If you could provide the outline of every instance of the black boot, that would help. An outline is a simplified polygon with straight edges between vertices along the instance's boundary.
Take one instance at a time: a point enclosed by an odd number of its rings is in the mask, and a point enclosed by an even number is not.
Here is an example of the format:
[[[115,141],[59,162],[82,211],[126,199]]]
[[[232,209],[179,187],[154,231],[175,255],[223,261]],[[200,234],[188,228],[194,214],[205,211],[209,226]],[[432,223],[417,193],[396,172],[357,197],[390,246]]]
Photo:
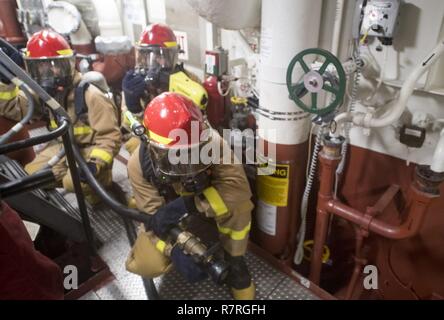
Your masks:
[[[234,257],[229,254],[225,251],[225,260],[230,264],[230,268],[226,280],[226,284],[231,288],[232,295],[235,300],[253,300],[255,297],[255,287],[253,283],[249,272],[243,256],[238,256]]]

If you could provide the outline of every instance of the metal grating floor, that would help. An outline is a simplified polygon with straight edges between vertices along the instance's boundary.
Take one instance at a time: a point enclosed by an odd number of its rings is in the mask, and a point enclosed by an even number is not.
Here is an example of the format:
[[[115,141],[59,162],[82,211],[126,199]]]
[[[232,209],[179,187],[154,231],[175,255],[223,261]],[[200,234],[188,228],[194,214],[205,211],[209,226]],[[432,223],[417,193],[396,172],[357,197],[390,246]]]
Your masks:
[[[141,278],[125,270],[125,261],[130,248],[126,236],[125,231],[114,235],[98,252],[109,266],[116,278],[113,282],[98,290],[89,293],[82,297],[83,300],[116,300],[114,299],[122,300],[147,299]],[[272,267],[252,253],[248,253],[246,259],[256,286],[256,299],[263,300],[271,299],[276,300],[280,299],[291,300],[316,300],[320,299],[307,289],[297,283],[292,279]],[[174,300],[222,300],[231,299],[229,289],[225,286],[218,286],[210,280],[206,280],[197,284],[189,284],[175,270],[154,280],[160,296],[163,299]]]
[[[98,210],[93,213],[95,224],[103,226],[95,229],[98,238],[103,242],[103,246],[99,249],[99,254],[108,265],[116,279],[102,288],[85,294],[80,300],[143,300],[147,298],[141,277],[125,271],[125,262],[130,249],[125,230],[119,217],[110,215],[110,210]],[[261,300],[274,299],[297,300],[316,300],[321,299],[283,273],[275,269],[257,256],[249,252],[245,257],[256,286],[256,299]],[[231,299],[229,289],[225,286],[218,286],[208,279],[197,284],[189,284],[175,270],[154,280],[161,299],[178,300],[222,300]],[[127,176],[126,165],[116,160],[113,167],[113,180],[130,196],[131,188]],[[75,207],[77,206],[74,194],[66,194],[65,198]],[[32,136],[44,133],[47,129],[41,128],[30,131]],[[128,153],[123,147],[119,155],[128,158]]]
[[[126,300],[147,299],[141,277],[130,273],[125,270],[125,262],[130,248],[125,231],[121,226],[113,232],[99,237],[108,239],[99,251],[100,255],[109,266],[116,278],[113,282],[100,289],[85,295],[80,299],[89,300],[109,300],[122,299]],[[318,297],[286,275],[275,269],[252,253],[248,253],[246,259],[256,286],[256,297],[261,300],[270,299],[319,300]],[[218,286],[208,279],[197,284],[189,284],[175,270],[154,280],[161,299],[178,300],[220,300],[231,299],[229,289],[225,286]],[[113,170],[114,180],[126,191],[131,191],[127,178],[126,167],[117,160]],[[113,220],[109,220],[106,224],[112,224]]]

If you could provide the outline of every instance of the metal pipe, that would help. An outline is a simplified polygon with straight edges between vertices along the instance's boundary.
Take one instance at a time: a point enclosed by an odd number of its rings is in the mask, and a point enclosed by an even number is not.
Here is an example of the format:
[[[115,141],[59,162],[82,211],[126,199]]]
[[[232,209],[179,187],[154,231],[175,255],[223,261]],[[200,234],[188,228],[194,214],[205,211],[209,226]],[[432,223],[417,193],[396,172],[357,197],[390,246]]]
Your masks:
[[[357,112],[352,114],[352,118],[351,120],[355,125],[368,128],[376,128],[388,126],[398,120],[405,110],[407,106],[407,103],[415,88],[416,83],[425,72],[429,70],[432,65],[437,61],[444,52],[444,41],[440,41],[436,46],[412,71],[404,82],[399,95],[398,99],[387,107],[388,111],[382,116],[378,118],[374,118],[374,114],[370,113]]]
[[[301,197],[305,184],[306,166],[308,145],[311,123],[308,114],[296,108],[294,102],[288,98],[288,91],[286,83],[286,70],[295,53],[299,52],[308,47],[317,47],[322,10],[322,1],[316,0],[303,0],[299,1],[287,0],[283,1],[263,0],[262,4],[260,66],[259,92],[260,94],[258,114],[258,152],[268,164],[270,169],[272,164],[287,168],[288,191],[276,191],[282,194],[278,204],[273,204],[273,210],[267,214],[273,223],[269,225],[260,220],[254,232],[257,243],[266,250],[283,260],[290,266],[293,262],[293,256],[296,248],[298,228],[301,204]],[[302,71],[298,70],[293,75],[293,80],[297,79],[302,75]],[[261,195],[258,200],[271,204],[268,198]],[[258,188],[264,188],[265,184],[258,178]],[[259,206],[259,211],[263,211],[264,206]]]
[[[83,192],[81,185],[80,178],[73,150],[73,146],[70,141],[74,141],[74,133],[71,127],[67,134],[64,134],[62,138],[67,160],[68,165],[75,192],[78,205],[82,220],[82,225],[83,225],[88,245],[89,252],[91,257],[97,256],[97,252],[94,243],[94,237],[93,232],[89,218],[85,200]]]
[[[343,18],[345,0],[337,0],[336,3],[336,9],[335,20],[333,29],[332,44],[332,53],[336,56],[338,56],[338,52],[340,39],[341,29]]]
[[[440,173],[444,172],[444,129],[442,129],[440,135],[440,137],[437,144],[435,148],[434,154],[432,159],[431,168],[434,172]]]
[[[55,182],[55,178],[53,174],[51,169],[47,169],[38,172],[30,176],[26,176],[17,180],[5,183],[0,185],[0,198],[3,199],[12,196],[30,191],[39,188],[46,186],[51,183]]]
[[[403,223],[399,225],[393,225],[378,219],[373,218],[371,215],[363,213],[348,206],[336,200],[329,200],[327,203],[327,210],[331,213],[339,216],[355,224],[364,229],[389,239],[399,240],[409,238],[417,234],[422,225],[428,208],[431,202],[436,196],[419,191],[416,187],[412,185],[409,193],[407,206],[402,215],[406,217]]]
[[[388,239],[399,240],[409,238],[415,236],[419,231],[422,225],[429,206],[434,198],[438,197],[439,184],[443,181],[444,177],[442,176],[437,177],[432,175],[429,177],[423,172],[417,170],[415,179],[410,186],[407,204],[402,215],[406,219],[399,225],[394,225],[375,218],[371,214],[363,213],[344,204],[337,200],[333,199],[332,194],[334,179],[334,174],[340,159],[340,154],[336,159],[335,156],[341,150],[337,147],[333,148],[329,141],[324,147],[320,155],[320,164],[321,168],[320,187],[318,197],[317,211],[315,231],[314,246],[311,259],[310,274],[310,280],[316,284],[319,284],[322,265],[322,252],[327,233],[327,229],[326,225],[329,218],[329,214],[334,214],[354,224],[365,232],[372,232]]]
[[[349,300],[352,298],[354,290],[355,290],[356,284],[361,274],[362,266],[366,264],[366,259],[362,255],[362,249],[364,242],[364,237],[368,235],[363,229],[359,228],[355,228],[355,265],[352,276],[349,283],[346,293],[345,300]]]
[[[9,143],[5,145],[0,145],[0,154],[3,154],[11,152],[36,145],[50,141],[60,137],[68,131],[69,127],[69,123],[67,119],[63,119],[59,127],[52,131],[44,135],[38,136],[31,138]]]
[[[341,143],[328,146],[324,146],[319,159],[322,172],[320,188],[319,187],[315,230],[314,239],[314,245],[311,258],[310,271],[309,279],[316,284],[320,284],[320,278],[322,266],[322,258],[324,245],[326,240],[329,226],[330,215],[326,205],[333,196],[333,191],[335,179],[335,173],[340,161]]]
[[[359,211],[348,206],[336,200],[329,199],[326,205],[328,207],[328,211],[344,219],[353,223],[358,226],[367,230],[369,229],[369,226],[373,217],[369,215],[364,214]]]

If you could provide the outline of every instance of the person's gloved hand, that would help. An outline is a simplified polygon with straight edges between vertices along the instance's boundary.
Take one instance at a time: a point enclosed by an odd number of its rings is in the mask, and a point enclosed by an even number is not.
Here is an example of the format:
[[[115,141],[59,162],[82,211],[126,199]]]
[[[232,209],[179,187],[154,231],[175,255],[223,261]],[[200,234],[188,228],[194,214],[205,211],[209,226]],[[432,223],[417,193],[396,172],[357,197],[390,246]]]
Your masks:
[[[194,196],[187,196],[183,197],[180,197],[168,203],[162,207],[152,216],[150,226],[153,232],[158,236],[164,240],[168,235],[168,233],[172,228],[177,226],[181,218],[186,214],[191,214],[197,212],[194,203]]]
[[[173,264],[176,269],[188,282],[193,283],[204,280],[206,279],[208,275],[201,266],[198,265],[194,260],[191,255],[187,255],[176,245],[171,252],[171,260]]]
[[[15,63],[22,68],[24,67],[24,62],[21,53],[15,48],[14,47],[5,45],[0,42],[0,50],[1,50],[9,56],[14,62]],[[4,76],[5,75],[0,74],[0,81],[4,83],[5,84],[9,84],[11,83],[9,79]]]
[[[97,164],[93,162],[87,162],[88,168],[88,169],[95,177],[98,175],[99,169]],[[85,183],[87,182],[86,175],[83,170],[80,170],[79,174],[80,180],[81,182]]]
[[[128,71],[123,79],[122,86],[124,93],[125,100],[128,110],[133,113],[139,113],[143,111],[141,106],[140,101],[144,93],[146,86],[144,79],[144,76],[135,73],[133,70]]]

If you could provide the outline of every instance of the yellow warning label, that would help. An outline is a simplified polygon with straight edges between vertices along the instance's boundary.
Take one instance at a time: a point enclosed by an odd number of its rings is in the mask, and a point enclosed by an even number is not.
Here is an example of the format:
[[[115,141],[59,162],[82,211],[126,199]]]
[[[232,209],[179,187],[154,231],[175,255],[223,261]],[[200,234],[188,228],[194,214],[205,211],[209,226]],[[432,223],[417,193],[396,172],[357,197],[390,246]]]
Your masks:
[[[277,164],[276,169],[272,175],[261,175],[257,176],[257,190],[258,198],[264,202],[270,205],[285,207],[288,203],[289,176],[290,172],[290,166],[288,165]]]

